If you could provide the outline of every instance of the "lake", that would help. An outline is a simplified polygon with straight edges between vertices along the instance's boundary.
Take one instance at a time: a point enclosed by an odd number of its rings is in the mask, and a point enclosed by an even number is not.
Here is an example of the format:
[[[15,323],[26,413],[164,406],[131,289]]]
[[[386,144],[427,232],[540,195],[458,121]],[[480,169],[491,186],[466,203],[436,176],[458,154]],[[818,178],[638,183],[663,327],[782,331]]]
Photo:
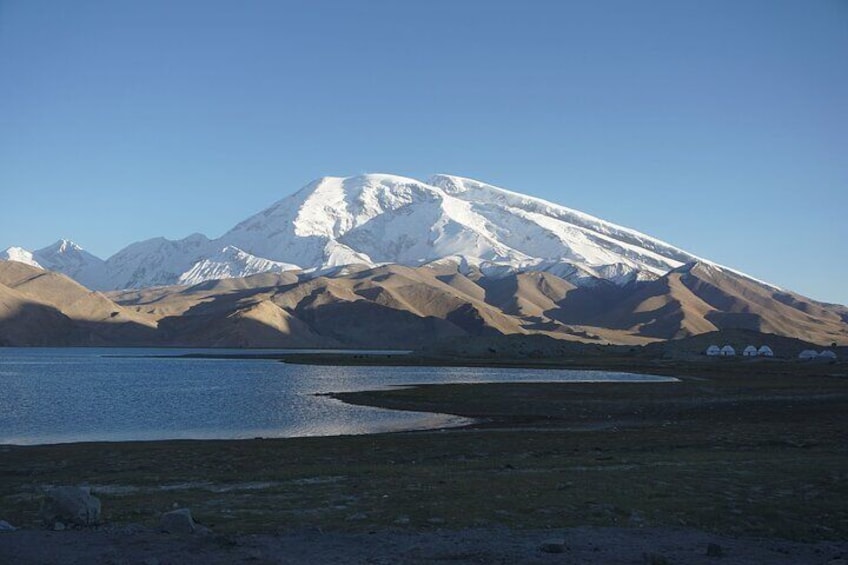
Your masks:
[[[290,365],[266,359],[232,359],[170,358],[160,356],[200,353],[225,354],[228,350],[53,348],[0,348],[0,444],[36,444],[74,442],[179,439],[219,439],[360,434],[462,425],[468,420],[448,415],[406,412],[350,405],[315,394],[372,389],[411,384],[493,382],[666,381],[670,378],[635,374],[561,370],[433,367],[355,367]]]

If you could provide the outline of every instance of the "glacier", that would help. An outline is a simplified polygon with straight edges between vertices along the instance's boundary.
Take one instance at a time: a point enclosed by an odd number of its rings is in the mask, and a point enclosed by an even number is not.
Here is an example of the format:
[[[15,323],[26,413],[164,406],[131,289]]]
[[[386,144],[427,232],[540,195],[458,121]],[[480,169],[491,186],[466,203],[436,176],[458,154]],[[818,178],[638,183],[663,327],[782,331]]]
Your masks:
[[[634,281],[653,279],[692,261],[709,262],[672,245],[642,233],[554,203],[464,177],[440,174],[423,181],[391,174],[366,174],[357,176],[320,178],[241,222],[215,240],[196,233],[179,240],[156,238],[131,244],[104,261],[69,240],[60,240],[49,247],[32,252],[12,246],[0,254],[0,259],[20,261],[65,274],[94,290],[111,290],[169,285],[191,285],[214,279],[241,277],[264,272],[299,271],[302,277],[316,276],[350,265],[370,267],[386,264],[416,266],[452,263],[461,269],[476,268],[489,277],[524,271],[548,271],[581,286],[609,283],[623,285]]]

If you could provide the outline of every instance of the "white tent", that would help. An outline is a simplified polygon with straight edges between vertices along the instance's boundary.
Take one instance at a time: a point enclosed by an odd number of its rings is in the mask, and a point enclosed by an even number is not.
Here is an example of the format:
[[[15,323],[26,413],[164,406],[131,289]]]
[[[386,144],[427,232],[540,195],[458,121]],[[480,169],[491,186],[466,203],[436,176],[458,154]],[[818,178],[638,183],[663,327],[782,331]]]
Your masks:
[[[814,358],[818,357],[818,353],[814,350],[811,350],[807,349],[809,350],[803,350],[799,355],[799,359],[805,360],[816,359]]]
[[[721,349],[719,346],[715,345],[710,345],[705,352],[707,356],[717,356],[721,355]]]
[[[819,358],[830,359],[836,359],[837,357],[835,353],[833,351],[829,350],[822,350],[818,355]]]
[[[775,355],[774,354],[771,348],[767,345],[762,345],[758,350],[758,355],[761,356],[771,357]]]
[[[756,347],[752,345],[748,345],[745,349],[744,348],[743,355],[749,357],[754,357],[758,355],[758,351]]]
[[[736,352],[734,348],[730,345],[726,345],[721,348],[720,352],[722,356],[735,356]]]

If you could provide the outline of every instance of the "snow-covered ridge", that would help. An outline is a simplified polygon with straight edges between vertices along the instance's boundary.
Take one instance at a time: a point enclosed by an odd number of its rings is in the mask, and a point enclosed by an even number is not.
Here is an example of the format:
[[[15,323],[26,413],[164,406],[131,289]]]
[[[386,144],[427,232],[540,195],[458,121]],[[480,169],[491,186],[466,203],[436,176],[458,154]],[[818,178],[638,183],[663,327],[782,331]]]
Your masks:
[[[492,276],[526,270],[545,270],[584,286],[605,280],[618,284],[658,277],[688,262],[705,260],[650,236],[550,202],[463,177],[436,174],[426,182],[390,174],[369,174],[351,177],[323,177],[243,221],[214,241],[199,233],[175,241],[157,238],[131,244],[103,262],[67,239],[32,254],[20,248],[8,248],[0,258],[18,260],[65,273],[89,287],[101,290],[175,284],[194,284],[212,279],[246,276],[260,272],[294,270],[317,273],[352,264],[371,266],[390,263],[414,266],[450,261],[460,265],[471,265]]]
[[[34,257],[33,253],[21,247],[11,246],[0,253],[0,260],[15,261],[39,268],[43,268]]]
[[[209,280],[243,277],[266,272],[282,272],[299,269],[296,265],[273,261],[256,257],[233,246],[227,246],[211,256],[198,261],[178,278],[177,284],[184,285],[194,285]]]

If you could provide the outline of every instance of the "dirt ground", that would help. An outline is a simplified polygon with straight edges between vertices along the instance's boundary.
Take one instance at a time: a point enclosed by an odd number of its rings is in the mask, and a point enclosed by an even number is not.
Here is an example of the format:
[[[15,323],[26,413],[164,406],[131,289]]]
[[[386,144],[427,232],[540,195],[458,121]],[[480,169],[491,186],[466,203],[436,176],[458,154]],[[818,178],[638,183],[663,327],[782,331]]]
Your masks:
[[[29,530],[0,535],[0,562],[44,565],[101,564],[154,565],[254,563],[315,565],[328,563],[351,564],[551,564],[561,563],[648,564],[674,563],[697,564],[835,564],[848,557],[848,545],[844,542],[824,542],[808,543],[717,535],[689,529],[649,528],[568,528],[556,531],[520,530],[505,528],[417,531],[385,529],[367,533],[323,532],[316,529],[275,534],[173,536],[134,526],[93,531],[52,532]],[[549,553],[541,548],[549,541],[564,542],[563,553]]]

